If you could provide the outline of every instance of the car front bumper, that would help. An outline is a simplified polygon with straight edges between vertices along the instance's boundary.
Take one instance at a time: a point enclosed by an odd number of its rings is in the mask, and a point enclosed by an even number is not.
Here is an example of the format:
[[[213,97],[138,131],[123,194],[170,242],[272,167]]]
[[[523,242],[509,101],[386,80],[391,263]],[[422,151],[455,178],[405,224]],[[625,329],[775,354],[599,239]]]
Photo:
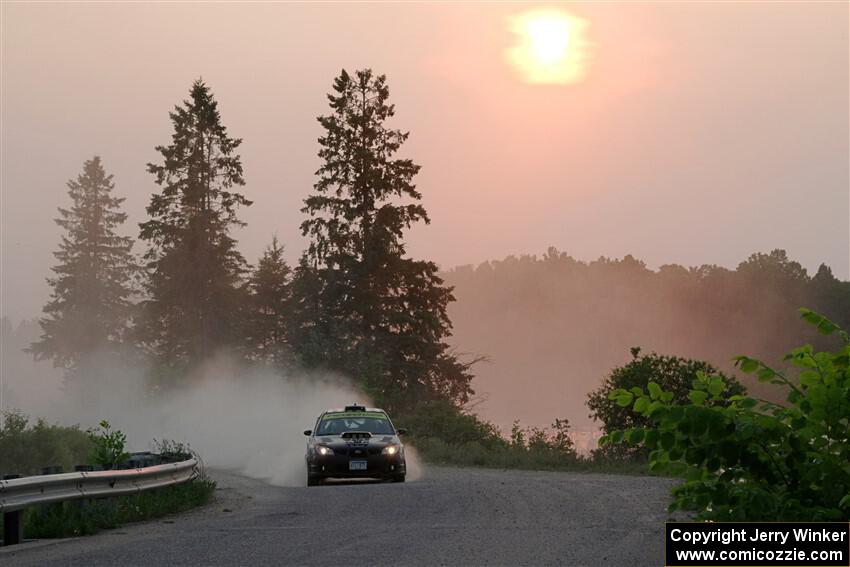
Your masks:
[[[403,457],[382,455],[369,455],[365,457],[354,457],[334,454],[325,456],[317,456],[307,462],[309,475],[315,478],[389,478],[406,474],[406,463]],[[350,465],[351,460],[358,461],[367,461],[367,470],[351,470]]]

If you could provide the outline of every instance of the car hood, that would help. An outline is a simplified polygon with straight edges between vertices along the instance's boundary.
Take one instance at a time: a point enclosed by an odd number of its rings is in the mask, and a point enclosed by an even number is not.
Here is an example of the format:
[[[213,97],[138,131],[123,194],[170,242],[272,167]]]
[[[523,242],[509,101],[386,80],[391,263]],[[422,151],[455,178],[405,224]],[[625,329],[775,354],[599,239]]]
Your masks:
[[[343,438],[339,436],[320,436],[316,438],[318,443],[334,448],[341,447],[355,446],[370,447],[383,447],[392,444],[400,444],[399,437],[392,435],[376,435],[366,439]]]

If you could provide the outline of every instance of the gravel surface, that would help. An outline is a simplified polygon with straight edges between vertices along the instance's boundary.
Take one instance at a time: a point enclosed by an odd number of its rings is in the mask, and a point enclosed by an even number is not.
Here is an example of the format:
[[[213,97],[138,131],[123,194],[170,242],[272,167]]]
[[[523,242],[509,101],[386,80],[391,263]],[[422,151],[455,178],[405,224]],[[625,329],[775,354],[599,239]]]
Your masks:
[[[663,566],[663,529],[671,480],[662,478],[573,473],[428,467],[420,480],[403,484],[353,483],[307,488],[278,487],[231,473],[212,472],[220,486],[213,503],[201,509],[149,523],[127,526],[90,537],[50,542],[34,542],[0,550],[0,565],[28,566],[203,565],[481,565]]]

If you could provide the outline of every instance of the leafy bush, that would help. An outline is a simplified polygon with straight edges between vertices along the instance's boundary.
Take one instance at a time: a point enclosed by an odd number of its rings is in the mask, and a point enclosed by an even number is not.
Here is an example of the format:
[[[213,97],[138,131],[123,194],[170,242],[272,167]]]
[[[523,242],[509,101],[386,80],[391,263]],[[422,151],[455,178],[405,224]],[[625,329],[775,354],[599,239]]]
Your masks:
[[[24,476],[41,474],[44,467],[60,466],[66,471],[72,471],[76,465],[88,462],[88,457],[93,447],[88,436],[76,426],[68,427],[48,424],[44,419],[39,419],[31,426],[29,418],[17,412],[5,412],[0,430],[0,474],[19,474]]]
[[[635,427],[648,427],[652,421],[630,407],[618,404],[611,396],[612,392],[619,390],[644,389],[652,382],[671,394],[673,403],[684,403],[688,401],[688,396],[693,382],[699,373],[717,375],[723,379],[725,386],[722,399],[729,396],[747,393],[746,389],[733,377],[726,376],[706,362],[673,356],[666,356],[653,353],[642,355],[640,347],[632,347],[631,352],[633,359],[625,365],[614,369],[599,388],[588,395],[587,407],[592,411],[590,417],[602,422],[602,428],[604,433]],[[603,447],[599,456],[606,456],[612,458],[633,458],[645,453],[644,447],[639,444],[631,446],[610,444]]]
[[[87,432],[93,446],[93,450],[91,456],[91,460],[96,464],[101,466],[105,469],[113,469],[128,459],[130,454],[125,451],[126,441],[126,434],[118,430],[113,430],[108,421],[104,420],[99,423],[99,427],[90,429]]]
[[[758,360],[744,356],[736,357],[736,364],[743,372],[756,374],[760,382],[778,385],[787,391],[787,404],[783,405],[743,395],[727,395],[729,387],[723,377],[700,372],[687,396],[687,403],[676,401],[673,393],[650,381],[646,388],[618,389],[611,392],[610,399],[642,416],[650,423],[649,427],[635,427],[604,436],[599,443],[644,443],[650,450],[650,469],[683,476],[686,482],[674,489],[670,509],[696,510],[699,518],[709,520],[781,520],[814,521],[850,519],[850,346],[850,336],[830,320],[810,310],[801,309],[802,317],[825,335],[838,333],[843,344],[836,352],[817,352],[809,345],[794,349],[784,358],[800,371],[794,379]]]
[[[551,428],[543,429],[532,427],[524,430],[520,428],[519,422],[514,422],[512,429],[511,447],[516,449],[525,450],[534,454],[546,453],[557,456],[575,459],[577,455],[574,444],[569,434],[570,425],[568,419],[556,419]]]

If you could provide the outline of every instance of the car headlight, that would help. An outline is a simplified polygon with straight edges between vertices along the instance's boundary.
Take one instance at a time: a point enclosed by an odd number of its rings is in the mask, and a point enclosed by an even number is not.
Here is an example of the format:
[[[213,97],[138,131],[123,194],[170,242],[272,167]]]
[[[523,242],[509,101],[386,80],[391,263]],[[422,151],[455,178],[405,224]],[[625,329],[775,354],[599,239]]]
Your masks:
[[[388,445],[383,448],[382,453],[384,455],[390,456],[394,456],[400,452],[401,448],[399,445]]]
[[[322,456],[332,455],[335,451],[331,448],[326,446],[319,445],[316,449],[317,453]]]

